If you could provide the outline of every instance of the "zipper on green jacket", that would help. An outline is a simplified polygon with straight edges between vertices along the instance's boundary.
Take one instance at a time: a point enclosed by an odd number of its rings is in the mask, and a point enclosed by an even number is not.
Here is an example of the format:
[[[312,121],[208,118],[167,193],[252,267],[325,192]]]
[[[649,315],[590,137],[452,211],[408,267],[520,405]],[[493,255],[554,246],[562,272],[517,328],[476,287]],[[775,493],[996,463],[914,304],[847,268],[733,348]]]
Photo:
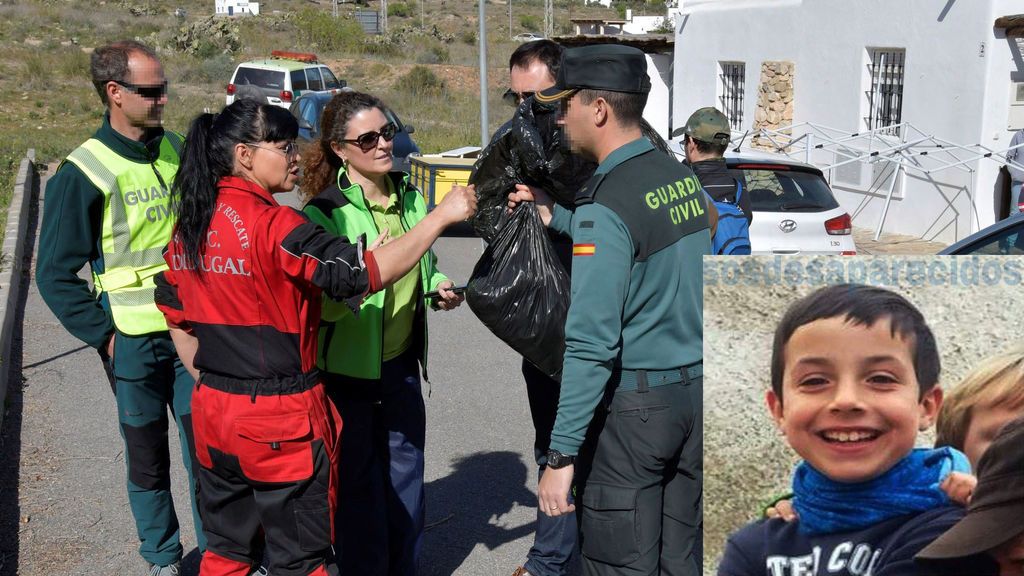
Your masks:
[[[378,378],[383,378],[383,373],[382,369],[383,363],[384,331],[383,305],[382,303],[381,325],[379,330],[380,336],[378,363]],[[369,206],[365,195],[362,191],[362,187],[360,185],[360,195],[362,199],[366,215],[368,215],[369,219],[375,233],[379,236],[380,232]],[[383,298],[386,302],[386,293]],[[386,287],[385,291],[389,289]]]

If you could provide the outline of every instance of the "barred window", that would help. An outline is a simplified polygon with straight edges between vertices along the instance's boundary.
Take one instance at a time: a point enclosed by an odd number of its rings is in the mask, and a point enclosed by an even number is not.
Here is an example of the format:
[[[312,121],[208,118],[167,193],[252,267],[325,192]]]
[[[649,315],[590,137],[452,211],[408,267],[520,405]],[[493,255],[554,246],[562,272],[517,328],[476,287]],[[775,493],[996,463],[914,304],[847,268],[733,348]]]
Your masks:
[[[720,108],[727,117],[733,130],[741,130],[743,123],[743,106],[745,87],[745,63],[739,62],[720,62],[719,102]]]
[[[866,94],[868,101],[866,125],[869,130],[891,126],[901,123],[902,113],[902,94],[904,79],[905,49],[871,49],[868,70],[870,81],[870,88]],[[893,128],[889,133],[899,136],[899,128]]]

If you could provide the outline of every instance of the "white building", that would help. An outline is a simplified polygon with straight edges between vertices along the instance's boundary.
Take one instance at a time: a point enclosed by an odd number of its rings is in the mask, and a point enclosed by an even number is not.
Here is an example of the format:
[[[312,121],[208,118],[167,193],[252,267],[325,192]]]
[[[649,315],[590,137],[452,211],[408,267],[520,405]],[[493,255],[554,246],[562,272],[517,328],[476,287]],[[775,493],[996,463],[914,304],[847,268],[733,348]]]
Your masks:
[[[678,13],[674,8],[668,8],[665,15],[649,16],[635,16],[630,8],[625,11],[625,19],[573,18],[571,20],[575,34],[596,35],[644,35],[662,29],[669,31],[677,19]]]
[[[653,30],[671,26],[672,20],[668,15],[658,16],[636,16],[632,15],[631,10],[627,10],[626,23],[622,29],[623,33],[636,35],[649,33]]]
[[[855,133],[905,121],[925,133],[962,145],[981,144],[995,150],[1006,149],[1015,129],[1024,128],[1024,27],[1013,29],[1020,20],[1005,17],[1024,14],[1024,0],[692,0],[684,3],[677,18],[672,95],[672,124],[678,129],[694,109],[714,104],[729,115],[735,129],[743,131],[767,124],[778,127],[809,122]],[[996,221],[998,163],[986,159],[967,164],[973,171],[951,169],[927,175],[909,169],[897,182],[885,223],[884,230],[951,242]],[[853,164],[833,170],[830,178],[838,199],[860,227],[876,227],[892,180],[893,164]],[[812,158],[820,166],[837,162],[835,153],[820,151]]]
[[[259,3],[246,0],[215,0],[215,14],[219,16],[259,15]]]
[[[628,20],[608,19],[582,18],[572,18],[571,22],[574,28],[574,33],[578,35],[621,35],[623,32],[623,27],[627,24]]]

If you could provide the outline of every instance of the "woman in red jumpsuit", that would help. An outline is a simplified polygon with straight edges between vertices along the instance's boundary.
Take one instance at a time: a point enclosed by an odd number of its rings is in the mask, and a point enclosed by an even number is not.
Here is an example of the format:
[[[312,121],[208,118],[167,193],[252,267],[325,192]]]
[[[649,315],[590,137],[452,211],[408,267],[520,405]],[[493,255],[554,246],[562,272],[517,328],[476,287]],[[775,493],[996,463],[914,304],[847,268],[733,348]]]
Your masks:
[[[201,576],[247,576],[258,559],[264,537],[270,573],[279,576],[337,574],[330,555],[335,488],[333,473],[342,421],[324,393],[315,362],[322,292],[358,310],[361,299],[404,276],[447,225],[469,218],[476,206],[471,188],[459,188],[407,235],[372,252],[325,232],[296,210],[278,205],[271,193],[292,190],[298,177],[297,123],[285,109],[242,99],[217,114],[202,114],[192,122],[172,194],[178,226],[164,257],[170,269],[157,276],[157,304],[165,314],[182,359],[198,378],[192,401],[196,457],[199,463],[200,507],[209,547],[201,562]]]

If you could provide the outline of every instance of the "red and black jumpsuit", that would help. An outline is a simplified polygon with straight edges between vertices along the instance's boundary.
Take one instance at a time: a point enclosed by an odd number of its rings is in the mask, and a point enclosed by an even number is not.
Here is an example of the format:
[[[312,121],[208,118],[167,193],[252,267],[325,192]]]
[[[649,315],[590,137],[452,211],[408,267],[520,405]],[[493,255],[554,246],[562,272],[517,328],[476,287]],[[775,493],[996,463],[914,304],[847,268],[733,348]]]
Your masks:
[[[202,275],[187,268],[180,243],[173,239],[164,256],[170,269],[157,277],[156,301],[171,326],[187,330],[199,340],[194,365],[201,373],[192,401],[196,456],[199,463],[200,508],[209,547],[201,563],[201,576],[247,576],[265,537],[270,572],[276,576],[333,575],[330,553],[336,488],[334,474],[342,420],[326,396],[315,366],[322,291],[335,299],[346,299],[355,311],[364,295],[382,288],[373,254],[324,231],[296,210],[278,205],[269,192],[249,181],[229,176],[218,183],[219,192],[202,261]]]

